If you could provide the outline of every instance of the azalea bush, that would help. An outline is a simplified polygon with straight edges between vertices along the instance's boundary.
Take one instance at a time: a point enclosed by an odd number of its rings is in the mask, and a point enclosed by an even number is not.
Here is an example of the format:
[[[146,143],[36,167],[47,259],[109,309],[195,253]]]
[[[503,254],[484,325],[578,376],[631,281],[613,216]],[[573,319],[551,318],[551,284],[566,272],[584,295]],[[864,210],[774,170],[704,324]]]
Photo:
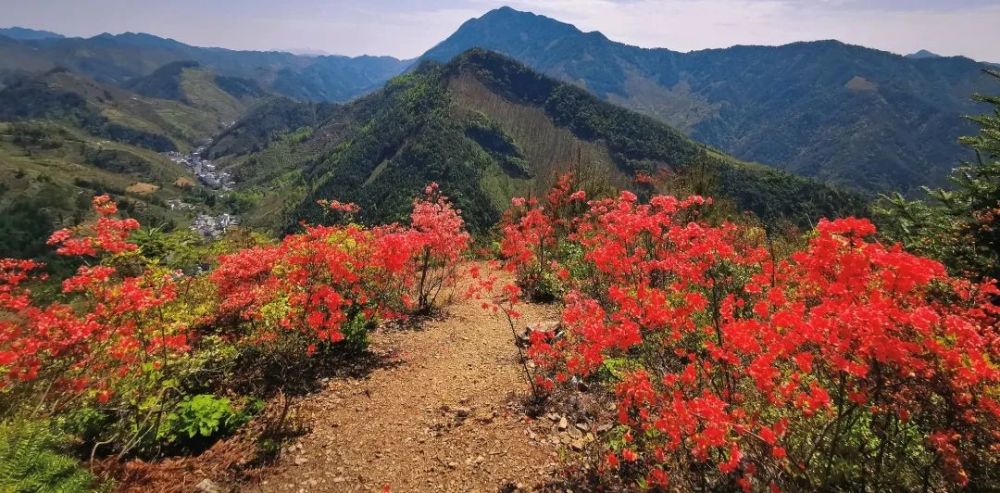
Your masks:
[[[0,259],[0,421],[25,416],[53,421],[89,446],[89,457],[114,453],[120,456],[152,456],[206,446],[221,434],[231,432],[259,407],[253,397],[305,386],[312,374],[300,372],[306,366],[319,366],[365,347],[368,332],[382,321],[432,310],[440,292],[454,283],[459,261],[470,243],[459,213],[433,183],[416,202],[410,224],[366,227],[349,222],[357,206],[333,201],[322,204],[345,220],[332,226],[303,225],[304,232],[287,236],[277,243],[250,234],[217,243],[218,257],[200,259],[210,249],[197,249],[199,261],[212,266],[207,273],[197,268],[186,273],[152,252],[162,251],[163,239],[144,231],[136,220],[120,217],[117,205],[106,195],[92,200],[96,218],[79,226],[54,232],[48,242],[57,252],[80,267],[59,284],[57,292],[42,296],[36,290],[54,285],[39,262],[18,259]]]
[[[0,260],[0,385],[4,398],[4,415],[28,408],[50,416],[90,409],[97,444],[114,444],[119,453],[128,453],[154,435],[172,404],[180,399],[182,378],[191,368],[189,330],[201,315],[211,309],[205,297],[195,295],[203,290],[199,280],[160,266],[142,256],[127,237],[140,226],[134,219],[117,219],[117,205],[105,195],[93,199],[97,219],[78,227],[56,231],[48,241],[60,255],[74,258],[81,264],[75,274],[61,282],[62,298],[49,304],[36,304],[29,286],[46,277],[41,265],[29,260]],[[104,421],[113,421],[123,426],[105,426]]]
[[[566,265],[572,261],[573,255],[572,247],[565,242],[572,227],[575,216],[583,210],[586,197],[585,191],[572,191],[574,176],[570,174],[562,174],[542,202],[535,198],[514,198],[512,206],[504,215],[501,225],[500,255],[505,260],[504,267],[515,274],[518,286],[531,299],[539,301],[551,301],[561,297],[569,274]]]
[[[876,229],[868,220],[851,218],[820,222],[801,249],[778,259],[761,229],[724,222],[713,226],[698,219],[709,199],[654,196],[646,204],[624,191],[616,198],[589,201],[584,210],[557,226],[550,215],[535,213],[536,220],[514,222],[505,229],[505,245],[515,245],[527,234],[541,246],[557,227],[567,228],[562,240],[583,252],[577,266],[567,270],[561,334],[533,333],[529,354],[539,368],[534,385],[549,390],[571,380],[586,380],[614,396],[617,405],[599,469],[606,482],[651,488],[730,490],[951,489],[969,485],[996,486],[1000,443],[1000,382],[997,289],[992,280],[976,283],[948,276],[942,264],[876,241]],[[506,263],[524,285],[541,262],[540,250],[508,249]],[[505,288],[507,300],[518,300],[521,289],[514,284]]]
[[[316,345],[345,341],[363,344],[366,331],[383,319],[400,318],[409,313],[430,311],[442,288],[454,284],[460,259],[468,248],[469,238],[458,210],[454,209],[435,183],[427,187],[424,198],[415,199],[410,226],[395,224],[370,228],[351,223],[331,226],[305,226],[305,233],[286,236],[279,244],[258,246],[220,257],[219,265],[210,276],[218,288],[221,317],[231,316],[251,322],[255,339],[268,341],[287,331],[296,332],[312,340],[308,351],[316,351]],[[337,211],[349,213],[357,212],[357,206],[333,201],[323,204]]]
[[[454,208],[446,196],[441,193],[437,184],[432,182],[425,190],[424,197],[414,201],[410,228],[405,234],[410,245],[408,249],[417,251],[411,262],[415,280],[416,310],[421,313],[426,313],[432,310],[442,290],[455,285],[460,261],[468,249],[471,237],[465,230],[460,210]]]

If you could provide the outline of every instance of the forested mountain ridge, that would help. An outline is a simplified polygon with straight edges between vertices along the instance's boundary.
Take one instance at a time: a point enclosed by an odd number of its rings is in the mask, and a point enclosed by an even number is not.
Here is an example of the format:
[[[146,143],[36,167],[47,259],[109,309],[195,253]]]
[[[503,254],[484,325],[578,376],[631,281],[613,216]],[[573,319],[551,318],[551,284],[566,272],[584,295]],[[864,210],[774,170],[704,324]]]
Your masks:
[[[213,136],[223,129],[227,123],[238,118],[264,94],[245,95],[239,100],[216,83],[213,74],[190,67],[178,74],[176,99],[148,91],[148,96],[112,85],[101,83],[67,69],[54,69],[38,75],[17,77],[5,88],[0,91],[0,121],[55,120],[79,126],[94,135],[159,151],[182,150]]]
[[[63,38],[64,36],[60,34],[48,31],[32,29],[15,26],[7,28],[0,28],[0,36],[6,37],[11,39],[20,40],[28,40],[51,39]]]
[[[597,32],[584,33],[573,26],[549,18],[504,7],[464,23],[456,33],[424,54],[422,58],[445,61],[474,46],[504,53],[543,73],[582,86],[603,98],[657,118],[685,131],[689,136],[744,159],[761,162],[807,176],[875,191],[911,191],[923,185],[942,183],[963,152],[956,139],[971,130],[963,115],[978,112],[968,96],[987,87],[986,65],[963,57],[911,58],[834,41],[801,42],[777,47],[745,46],[680,53],[666,49],[645,49],[614,42]]]
[[[231,166],[234,174],[266,191],[259,203],[273,212],[273,199],[284,198],[286,225],[324,220],[316,200],[332,198],[359,203],[362,220],[373,223],[400,219],[409,206],[408,197],[433,180],[451,195],[472,227],[481,231],[495,223],[513,195],[543,191],[560,172],[575,171],[582,184],[596,194],[618,186],[631,187],[636,176],[661,176],[660,185],[674,192],[713,194],[736,210],[751,210],[765,219],[806,223],[841,212],[860,213],[864,208],[861,197],[759,165],[745,164],[693,141],[663,123],[599,100],[581,89],[538,74],[510,58],[483,50],[470,50],[446,64],[425,63],[415,71],[391,80],[384,89],[348,105],[317,112],[299,103],[283,103],[292,121],[283,126],[251,116],[228,129],[228,134],[258,137],[219,160]],[[283,166],[285,177],[276,180],[272,174]],[[268,187],[267,183],[285,183],[289,188]],[[258,173],[272,176],[260,181]]]

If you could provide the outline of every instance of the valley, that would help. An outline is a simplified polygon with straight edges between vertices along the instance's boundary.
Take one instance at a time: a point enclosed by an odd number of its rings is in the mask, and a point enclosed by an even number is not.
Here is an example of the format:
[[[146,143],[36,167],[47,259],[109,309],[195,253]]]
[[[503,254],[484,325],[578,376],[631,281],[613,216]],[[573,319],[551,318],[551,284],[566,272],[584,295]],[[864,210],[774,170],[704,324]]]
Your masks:
[[[76,37],[40,29],[0,26],[0,493],[341,491],[568,492],[1000,491],[1000,92],[1000,73],[994,65],[924,50],[902,55],[832,40],[680,51],[632,46],[546,16],[502,6],[466,21],[417,57],[313,55],[203,47],[143,32]],[[253,38],[295,40],[331,12],[386,13],[370,39],[351,39],[371,25],[338,22],[320,26],[328,37],[367,48],[468,8],[304,3],[199,6],[196,13]],[[173,13],[185,13],[183,27],[199,25],[184,2],[151,25],[171,26]],[[128,7],[153,16],[155,4]]]

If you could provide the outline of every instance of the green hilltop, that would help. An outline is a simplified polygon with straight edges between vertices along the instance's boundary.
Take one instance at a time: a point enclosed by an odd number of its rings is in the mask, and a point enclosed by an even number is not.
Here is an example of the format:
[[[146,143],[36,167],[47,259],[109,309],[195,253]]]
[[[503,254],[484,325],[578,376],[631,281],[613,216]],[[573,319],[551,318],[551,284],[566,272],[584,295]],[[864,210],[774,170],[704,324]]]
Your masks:
[[[292,228],[302,219],[320,223],[324,217],[315,200],[331,198],[359,203],[362,220],[375,223],[402,219],[411,197],[430,181],[436,181],[452,196],[473,228],[482,231],[495,223],[513,195],[540,193],[561,173],[573,171],[587,188],[598,194],[616,187],[629,187],[637,174],[667,173],[666,192],[716,195],[733,210],[750,210],[766,221],[788,220],[805,225],[821,216],[864,212],[863,197],[763,166],[743,162],[695,142],[658,120],[603,102],[582,89],[548,78],[505,56],[483,50],[469,50],[446,64],[428,63],[389,82],[383,90],[344,106],[326,108],[288,101],[275,102],[264,114],[253,113],[230,129],[207,152],[220,158],[244,186],[244,208],[259,226]],[[277,113],[288,115],[288,122],[276,122],[271,116]]]

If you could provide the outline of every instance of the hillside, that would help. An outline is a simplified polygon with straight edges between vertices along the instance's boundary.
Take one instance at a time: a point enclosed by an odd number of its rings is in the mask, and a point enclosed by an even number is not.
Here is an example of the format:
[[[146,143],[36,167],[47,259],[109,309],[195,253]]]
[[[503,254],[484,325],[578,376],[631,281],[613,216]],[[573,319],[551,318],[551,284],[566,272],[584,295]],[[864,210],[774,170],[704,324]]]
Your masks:
[[[211,74],[189,69],[184,69],[183,100],[158,99],[159,94],[148,97],[108,84],[104,84],[65,69],[54,69],[39,75],[18,78],[0,92],[0,121],[35,119],[59,120],[82,127],[93,135],[149,148],[157,151],[184,150],[196,142],[209,138],[224,128],[225,123],[240,117],[251,102],[238,100],[224,91],[212,81]]]
[[[664,49],[646,49],[614,42],[598,32],[585,33],[568,23],[504,7],[465,22],[456,32],[420,57],[445,63],[468,49],[478,47],[503,53],[547,75],[581,86],[603,99],[659,119],[695,139],[744,160],[776,166],[797,174],[873,192],[900,191],[913,194],[923,185],[943,185],[948,172],[965,154],[956,138],[972,129],[963,116],[980,111],[968,97],[987,88],[982,69],[989,65],[958,57],[936,57],[920,52],[906,57],[834,41],[805,42],[773,47],[745,46],[682,53]],[[14,39],[0,35],[0,88],[12,77],[65,67],[96,80],[167,99],[181,99],[181,73],[202,73],[201,82],[220,87],[238,100],[259,90],[303,101],[346,102],[379,89],[386,81],[419,63],[388,57],[302,56],[279,52],[258,52],[196,47],[144,33],[104,34],[87,39],[27,34]],[[215,93],[197,101],[232,109],[228,98]],[[236,111],[216,112],[224,117]]]
[[[458,31],[423,55],[423,59],[446,61],[470,48],[479,47],[506,54],[543,73],[585,87],[602,98],[667,122],[694,138],[743,159],[770,164],[798,174],[875,191],[895,190],[910,191],[924,184],[942,184],[949,171],[964,154],[956,139],[971,129],[961,116],[978,112],[968,96],[986,87],[985,65],[962,57],[911,58],[834,41],[806,42],[774,47],[746,46],[681,53],[665,49],[645,49],[614,42],[597,32],[584,33],[571,25],[533,14],[502,7],[463,24]]]
[[[200,66],[197,62],[181,61],[165,65],[147,76],[130,80],[124,87],[146,97],[177,101],[189,107],[204,111],[212,115],[215,120],[228,123],[240,118],[245,114],[247,110],[269,94],[254,81],[237,77],[220,76]]]
[[[191,170],[161,154],[167,151],[187,152],[224,128],[226,121],[240,117],[247,104],[227,95],[232,106],[210,105],[203,99],[186,102],[146,97],[114,86],[102,84],[64,69],[57,69],[35,76],[20,77],[0,92],[0,256],[32,256],[46,252],[44,231],[78,223],[90,208],[89,198],[106,192],[122,199],[126,211],[150,224],[168,229],[185,224],[197,213],[210,211],[214,197],[200,186]],[[188,94],[225,94],[218,86],[204,83]],[[184,87],[189,87],[186,73]]]
[[[105,33],[91,38],[50,38],[17,40],[0,36],[0,73],[40,73],[58,67],[67,68],[101,82],[124,86],[143,83],[133,81],[149,76],[166,65],[178,62],[193,62],[221,77],[232,77],[251,80],[264,89],[298,99],[322,101],[346,101],[372,90],[388,79],[404,70],[412,62],[388,57],[301,56],[282,52],[264,52],[195,47],[173,40],[142,33],[126,33],[115,35]]]
[[[384,89],[349,105],[329,109],[318,124],[309,124],[315,108],[287,103],[290,121],[283,125],[251,115],[227,131],[229,135],[257,136],[221,158],[246,189],[255,189],[256,203],[251,209],[265,208],[268,214],[250,213],[262,221],[273,221],[283,206],[289,226],[304,218],[315,223],[324,220],[315,200],[329,198],[359,203],[365,222],[399,220],[410,206],[408,198],[435,180],[453,197],[473,229],[483,230],[496,222],[514,194],[538,194],[549,186],[558,174],[573,170],[590,193],[599,194],[613,187],[629,186],[638,174],[666,176],[660,187],[676,193],[700,193],[718,196],[734,210],[751,210],[767,220],[789,219],[805,224],[820,217],[863,210],[860,197],[759,165],[742,163],[691,140],[662,123],[599,100],[580,89],[543,76],[504,56],[473,49],[445,65],[425,64],[412,73],[392,79]],[[217,147],[228,140],[225,134],[208,153],[222,154]]]

